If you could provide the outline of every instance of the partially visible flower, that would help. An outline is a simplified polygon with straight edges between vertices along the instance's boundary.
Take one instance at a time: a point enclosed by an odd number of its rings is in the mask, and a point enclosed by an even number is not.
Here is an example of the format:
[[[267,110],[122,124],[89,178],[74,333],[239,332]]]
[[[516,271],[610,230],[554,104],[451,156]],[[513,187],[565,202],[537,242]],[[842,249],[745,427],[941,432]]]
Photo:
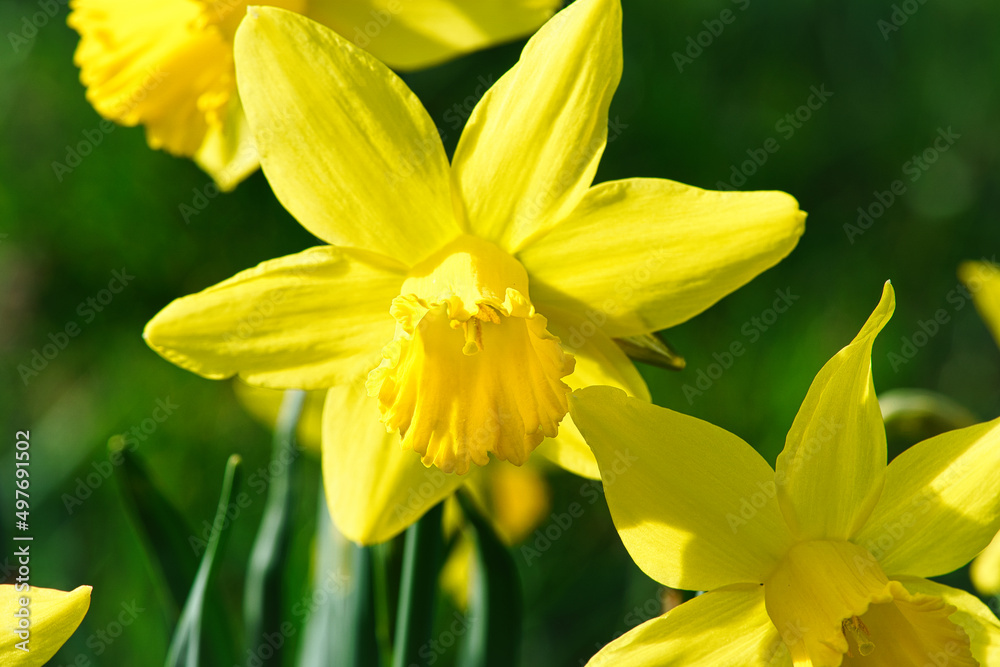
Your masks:
[[[709,591],[616,639],[593,658],[589,665],[744,667],[750,665],[906,667],[1000,665],[1000,622],[976,596],[926,579],[959,569],[983,549],[1000,526],[1000,419],[935,436],[912,447],[886,465],[886,438],[871,375],[871,345],[894,311],[893,289],[887,282],[880,303],[857,337],[820,369],[795,419],[774,470],[742,439],[706,422],[633,399],[615,388],[593,387],[577,391],[571,401],[572,415],[595,452],[603,473],[626,451],[636,461],[607,485],[606,494],[616,528],[632,557],[647,574],[669,587]]]
[[[971,294],[975,305],[998,345],[1000,345],[1000,268],[994,263],[969,261],[959,266],[959,277]],[[983,595],[1000,595],[1000,533],[980,555],[973,562],[970,573],[974,585]]]
[[[493,459],[523,465],[535,450],[573,472],[596,477],[596,461],[566,415],[569,388],[606,383],[648,401],[650,395],[637,369],[611,338],[642,335],[684,322],[790,253],[804,229],[804,216],[793,197],[779,192],[711,192],[660,179],[630,179],[591,186],[608,135],[608,109],[622,66],[619,0],[577,0],[528,41],[520,61],[476,105],[449,165],[438,131],[412,92],[381,63],[316,22],[277,8],[258,8],[241,25],[236,38],[237,74],[266,175],[280,201],[309,230],[330,244],[271,261],[169,305],[146,326],[145,339],[164,358],[208,378],[239,376],[249,383],[279,388],[329,389],[324,410],[323,467],[331,513],[341,532],[357,542],[388,540],[466,481],[460,475]]]
[[[36,587],[19,592],[14,584],[0,585],[0,616],[3,620],[0,630],[0,663],[5,667],[39,667],[51,659],[77,628],[89,609],[92,587],[81,586],[69,592]]]
[[[961,280],[965,285],[971,295],[976,308],[992,334],[998,345],[1000,345],[1000,266],[993,263],[980,261],[969,261],[960,265],[958,273]]]
[[[258,159],[236,87],[233,53],[233,35],[250,4],[265,4],[303,13],[331,28],[392,67],[403,70],[424,68],[475,50],[529,34],[553,14],[561,0],[272,0],[258,3],[247,0],[72,0],[68,23],[82,35],[75,57],[89,100],[103,117],[128,126],[145,125],[149,147],[194,159],[225,190],[230,190],[259,167]]]

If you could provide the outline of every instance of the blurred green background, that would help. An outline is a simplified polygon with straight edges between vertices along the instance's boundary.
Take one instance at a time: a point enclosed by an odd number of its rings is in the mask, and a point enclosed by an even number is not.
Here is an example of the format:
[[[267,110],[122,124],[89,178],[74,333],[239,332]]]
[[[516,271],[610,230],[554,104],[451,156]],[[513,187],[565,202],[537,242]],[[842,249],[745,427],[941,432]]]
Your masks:
[[[655,402],[719,424],[757,447],[772,463],[811,380],[825,361],[852,339],[877,302],[885,279],[894,281],[897,312],[875,345],[873,364],[876,389],[919,388],[941,392],[985,420],[1000,415],[1000,351],[959,288],[955,269],[962,260],[994,257],[1000,247],[1000,5],[986,0],[910,3],[852,0],[837,3],[623,0],[625,66],[609,117],[621,130],[605,150],[597,181],[639,176],[668,178],[711,189],[722,183],[791,192],[809,214],[806,233],[790,257],[705,313],[665,334],[689,362],[682,373],[644,367]],[[149,150],[141,129],[116,128],[77,166],[57,179],[52,162],[65,162],[67,149],[99,131],[101,120],[86,101],[72,58],[78,36],[65,25],[66,7],[16,51],[10,41],[39,3],[7,0],[0,7],[0,391],[5,495],[11,493],[13,433],[30,428],[32,448],[32,583],[66,590],[84,583],[94,585],[93,606],[80,628],[51,665],[161,664],[176,618],[113,476],[68,512],[65,500],[88,475],[107,468],[109,440],[150,418],[160,399],[179,407],[136,448],[160,488],[196,529],[212,518],[227,454],[240,452],[250,475],[268,462],[270,434],[243,412],[228,383],[204,380],[171,365],[146,348],[140,335],[145,322],[171,300],[213,284],[263,260],[317,244],[276,202],[260,172],[186,222],[180,210],[211,182],[192,162]],[[627,557],[602,501],[590,505],[581,479],[552,472],[552,513],[582,501],[586,512],[530,565],[516,548],[527,606],[522,665],[581,665],[601,645],[658,611],[658,585],[642,575]],[[404,77],[427,107],[452,151],[473,100],[517,60],[522,41]],[[257,499],[236,522],[216,589],[237,620],[247,556],[263,507]],[[300,536],[289,566],[289,601],[304,596],[318,464],[310,457],[297,473]],[[81,328],[60,353],[26,383],[18,369],[72,321]],[[698,396],[686,391],[736,340],[748,350]],[[940,308],[949,318],[906,363],[890,360]],[[114,270],[135,276],[99,313],[81,305],[107,287]],[[100,639],[132,601],[143,612],[118,638]],[[923,168],[911,161],[933,145],[940,132],[951,133],[952,143]],[[768,315],[779,289],[797,297],[783,315]],[[0,519],[8,556],[13,515],[7,498]],[[906,190],[879,214],[878,202],[898,179]],[[945,578],[952,586],[970,587],[963,571]],[[858,226],[859,207],[873,215],[867,230]]]

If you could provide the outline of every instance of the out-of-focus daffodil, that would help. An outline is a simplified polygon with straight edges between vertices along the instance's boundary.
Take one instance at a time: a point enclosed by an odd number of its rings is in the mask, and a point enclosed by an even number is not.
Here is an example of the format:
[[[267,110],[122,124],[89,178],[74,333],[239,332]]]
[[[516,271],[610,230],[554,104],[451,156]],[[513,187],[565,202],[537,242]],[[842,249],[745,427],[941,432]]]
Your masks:
[[[979,261],[975,262],[969,261],[959,266],[959,277],[966,287],[971,295],[976,308],[992,334],[998,345],[1000,345],[1000,266],[989,262]]]
[[[760,665],[906,667],[1000,665],[1000,621],[973,595],[925,579],[960,568],[981,551],[1000,526],[1000,420],[948,432],[917,444],[886,465],[886,439],[871,375],[871,344],[894,310],[894,294],[888,282],[880,303],[855,340],[830,360],[817,375],[796,417],[774,471],[745,441],[711,424],[630,398],[616,388],[593,387],[577,391],[571,401],[572,416],[593,448],[603,471],[626,448],[637,461],[605,489],[614,522],[629,552],[645,572],[666,586],[707,592],[634,629],[599,652],[589,665],[671,665],[725,667]]]
[[[258,160],[236,87],[233,52],[233,36],[249,4],[264,4],[301,12],[335,30],[392,67],[403,70],[428,67],[464,53],[529,34],[550,17],[561,2],[554,0],[281,0],[254,3],[244,0],[72,0],[69,24],[82,35],[75,57],[89,100],[103,117],[127,126],[144,124],[150,147],[193,158],[225,191],[233,188],[257,168]]]
[[[683,322],[780,260],[796,245],[806,217],[792,197],[780,192],[710,192],[659,179],[632,179],[590,186],[607,138],[607,110],[622,67],[619,0],[579,0],[553,18],[529,41],[519,63],[489,90],[473,111],[450,165],[436,129],[418,100],[390,70],[334,32],[300,15],[269,7],[254,9],[236,32],[238,82],[266,175],[281,202],[309,230],[330,244],[266,263],[164,308],[145,328],[148,344],[170,361],[211,379],[237,375],[253,385],[329,390],[324,408],[323,465],[331,514],[344,534],[362,543],[389,539],[464,482],[461,474],[494,458],[521,465],[534,449],[575,473],[598,476],[593,456],[566,415],[569,388],[605,383],[648,401],[649,393],[637,370],[611,338],[645,334]]]
[[[0,632],[0,665],[7,667],[39,667],[47,663],[78,627],[89,609],[92,587],[82,585],[70,592],[34,587],[19,592],[15,585],[0,585],[0,615],[3,619],[3,626]]]
[[[996,264],[985,262],[965,262],[959,268],[959,277],[971,294],[975,305],[998,345],[1000,345],[1000,268]],[[974,586],[985,595],[1000,595],[1000,534],[998,534],[980,556],[973,561],[970,573]]]

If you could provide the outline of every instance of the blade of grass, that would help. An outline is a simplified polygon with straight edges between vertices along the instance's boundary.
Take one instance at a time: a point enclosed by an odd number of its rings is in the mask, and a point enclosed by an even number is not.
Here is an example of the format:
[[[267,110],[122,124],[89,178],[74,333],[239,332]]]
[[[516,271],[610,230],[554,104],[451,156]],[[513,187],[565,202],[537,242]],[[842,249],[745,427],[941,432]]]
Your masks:
[[[227,462],[222,488],[207,547],[203,556],[169,648],[164,667],[198,667],[200,663],[200,651],[205,599],[217,569],[218,557],[223,548],[232,523],[226,516],[233,494],[238,490],[242,480],[241,467],[241,458],[235,454],[230,456]]]
[[[306,605],[311,612],[304,631],[298,662],[298,667],[375,667],[381,663],[375,640],[374,620],[372,604],[371,550],[351,543],[338,532],[333,524],[326,507],[325,494],[320,492],[318,506],[315,566],[313,591]]]
[[[489,521],[481,515],[469,497],[461,490],[457,496],[468,524],[475,547],[474,551],[476,559],[470,590],[468,616],[472,620],[457,660],[457,667],[506,667],[517,664],[521,640],[523,609],[521,586],[514,560],[510,552],[497,535]]]
[[[423,659],[419,654],[420,649],[428,644],[431,637],[438,581],[443,553],[442,526],[443,503],[439,503],[418,521],[407,529],[404,547],[402,576],[396,626],[396,639],[392,667],[407,667],[413,664],[420,664]]]
[[[265,637],[282,631],[282,593],[286,562],[291,540],[291,526],[290,519],[293,502],[291,478],[300,452],[295,443],[295,433],[307,393],[300,390],[285,391],[274,433],[268,492],[262,520],[252,548],[244,590],[244,619],[247,647],[253,653]],[[270,664],[281,664],[278,656]]]

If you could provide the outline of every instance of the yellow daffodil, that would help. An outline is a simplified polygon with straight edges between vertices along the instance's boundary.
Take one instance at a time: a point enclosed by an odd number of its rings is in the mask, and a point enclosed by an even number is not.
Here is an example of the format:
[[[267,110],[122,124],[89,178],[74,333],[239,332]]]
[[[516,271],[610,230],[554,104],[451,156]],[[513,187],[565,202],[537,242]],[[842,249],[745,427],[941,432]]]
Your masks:
[[[0,633],[0,665],[7,667],[37,667],[46,664],[75,631],[86,614],[90,604],[91,586],[81,586],[69,592],[37,587],[31,587],[23,591],[18,591],[16,585],[0,585],[0,615],[3,619],[3,626]]]
[[[987,262],[965,262],[959,268],[959,276],[971,295],[977,309],[996,341],[1000,346],[1000,268],[995,264]],[[1000,595],[1000,533],[980,555],[973,562],[970,573],[973,583],[980,592],[986,595]]]
[[[634,629],[600,651],[589,665],[611,665],[744,667],[750,665],[897,667],[1000,665],[1000,621],[973,595],[925,579],[959,569],[981,551],[1000,526],[1000,420],[948,432],[918,443],[886,465],[886,438],[871,376],[871,345],[894,311],[894,294],[888,282],[880,303],[857,337],[824,366],[810,387],[774,469],[745,441],[711,424],[630,398],[616,388],[592,387],[576,392],[570,402],[573,417],[595,452],[607,482],[606,493],[613,520],[629,553],[647,574],[669,587],[709,591]]]
[[[145,338],[166,359],[209,378],[238,375],[248,383],[272,387],[329,388],[324,409],[323,465],[331,514],[344,534],[359,542],[387,540],[457,488],[470,468],[496,459],[522,465],[534,450],[581,475],[598,476],[594,457],[566,416],[568,388],[606,383],[648,401],[644,380],[612,338],[639,335],[682,323],[786,256],[802,233],[805,216],[788,194],[711,192],[660,179],[631,179],[590,186],[607,139],[607,110],[622,68],[619,0],[579,0],[550,20],[528,43],[519,62],[488,91],[472,113],[450,165],[436,127],[411,91],[379,61],[322,25],[276,7],[253,8],[235,36],[238,82],[265,173],[279,199],[304,227],[330,244],[264,263],[206,290],[171,303],[146,326]]]
[[[181,156],[191,157],[214,178],[221,190],[231,190],[259,166],[236,86],[233,52],[233,36],[250,3],[246,0],[71,0],[72,11],[67,22],[82,36],[75,57],[89,101],[103,117],[127,126],[145,125],[149,146]],[[392,67],[403,70],[424,68],[477,49],[529,34],[553,14],[561,0],[274,0],[262,3],[303,13],[331,28]]]

